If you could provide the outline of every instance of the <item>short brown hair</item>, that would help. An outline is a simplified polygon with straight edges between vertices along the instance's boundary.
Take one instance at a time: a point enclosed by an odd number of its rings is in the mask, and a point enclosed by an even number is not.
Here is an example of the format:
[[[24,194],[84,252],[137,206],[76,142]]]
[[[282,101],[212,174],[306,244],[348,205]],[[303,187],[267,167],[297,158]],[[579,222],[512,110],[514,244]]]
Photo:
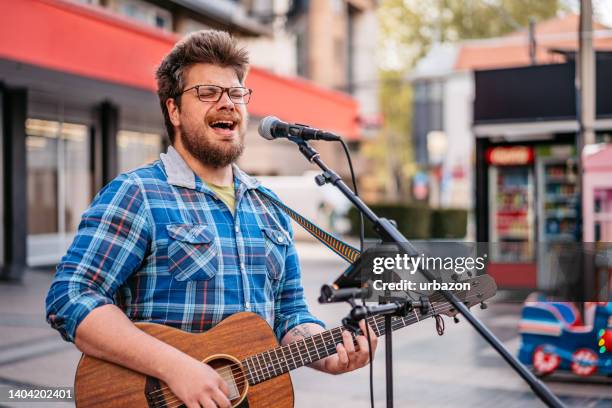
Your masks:
[[[184,76],[186,68],[197,63],[206,63],[233,68],[240,82],[243,83],[248,69],[249,60],[247,51],[237,45],[233,38],[226,32],[214,30],[202,30],[190,34],[178,42],[173,48],[170,53],[165,56],[156,72],[158,94],[166,128],[170,141],[174,143],[174,126],[170,120],[166,102],[170,98],[174,98],[176,103],[180,108],[180,93],[185,85]]]

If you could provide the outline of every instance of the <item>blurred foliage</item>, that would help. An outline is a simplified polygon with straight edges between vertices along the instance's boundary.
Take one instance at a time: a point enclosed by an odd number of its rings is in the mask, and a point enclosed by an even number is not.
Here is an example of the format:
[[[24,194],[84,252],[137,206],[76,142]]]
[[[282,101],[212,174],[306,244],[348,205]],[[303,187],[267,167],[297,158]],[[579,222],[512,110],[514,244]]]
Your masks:
[[[410,204],[382,203],[380,204],[369,204],[370,208],[378,215],[395,221],[400,232],[408,239],[460,239],[465,238],[467,231],[467,209],[433,209],[423,205]],[[351,225],[350,235],[359,236],[359,213],[355,208],[351,208],[347,214]],[[374,231],[371,222],[365,222],[365,237],[374,239],[378,236]]]
[[[467,233],[467,225],[468,217],[467,210],[461,209],[443,208],[433,209],[431,216],[431,234],[432,238],[441,239],[455,239],[464,238]]]
[[[553,18],[561,11],[566,9],[562,0],[436,0],[429,1],[413,0],[383,0],[379,9],[380,32],[383,49],[398,50],[402,59],[396,64],[399,70],[406,70],[412,68],[417,60],[426,54],[432,44],[436,42],[452,42],[469,39],[478,39],[502,36],[511,32],[528,28],[529,18],[534,18],[536,23]]]
[[[463,40],[495,37],[528,27],[529,19],[534,18],[536,23],[552,18],[565,8],[563,0],[434,0],[430,1],[414,0],[383,0],[378,10],[379,18],[381,60],[380,81],[380,106],[384,121],[383,127],[376,138],[364,144],[363,153],[371,160],[376,173],[374,177],[380,188],[386,192],[385,201],[407,201],[410,196],[410,179],[418,169],[414,162],[411,141],[412,89],[407,77],[416,62],[428,52],[432,44],[439,42],[453,42]]]
[[[399,230],[407,239],[427,239],[431,237],[431,208],[420,205],[407,205],[391,203],[381,203],[379,204],[368,204],[371,209],[380,217],[386,218],[395,221]],[[347,215],[350,221],[351,227],[350,235],[359,236],[359,213],[353,206],[349,211]],[[365,238],[375,238],[379,236],[374,231],[373,226],[369,221],[365,221]]]
[[[405,136],[410,134],[412,110],[405,107],[411,107],[412,95],[412,87],[403,81],[404,74],[398,71],[380,71],[380,108],[384,116],[384,125],[376,138],[364,143],[362,150],[364,154],[374,161],[376,170],[376,180],[385,192],[387,201],[403,201],[410,196],[409,183],[404,182],[415,172],[414,166],[411,139]]]

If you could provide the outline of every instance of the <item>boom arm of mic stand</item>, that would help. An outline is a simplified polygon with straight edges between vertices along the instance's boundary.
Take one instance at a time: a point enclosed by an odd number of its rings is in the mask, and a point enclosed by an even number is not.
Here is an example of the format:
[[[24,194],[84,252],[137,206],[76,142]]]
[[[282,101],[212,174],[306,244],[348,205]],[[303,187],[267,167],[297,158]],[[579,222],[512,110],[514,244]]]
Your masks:
[[[303,140],[293,140],[299,147],[300,152],[311,162],[315,164],[322,170],[326,181],[338,188],[348,200],[352,202],[359,211],[373,223],[375,230],[384,242],[394,243],[410,256],[417,256],[418,252],[390,221],[379,217],[357,196],[351,190],[336,173],[331,170],[321,159],[319,153]],[[454,294],[447,290],[440,290],[443,295],[466,319],[472,326],[500,355],[531,388],[536,395],[549,407],[564,407],[561,401],[532,373],[514,357],[488,328],[477,318],[469,310]],[[431,272],[425,269],[418,269],[430,282],[435,279]]]

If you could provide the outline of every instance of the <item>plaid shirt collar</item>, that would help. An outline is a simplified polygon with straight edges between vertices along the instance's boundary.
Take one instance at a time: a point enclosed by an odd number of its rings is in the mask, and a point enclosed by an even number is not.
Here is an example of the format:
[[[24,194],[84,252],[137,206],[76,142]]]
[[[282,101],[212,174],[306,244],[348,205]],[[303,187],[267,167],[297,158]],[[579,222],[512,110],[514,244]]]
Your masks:
[[[169,146],[167,152],[160,155],[161,160],[164,166],[167,176],[168,183],[175,186],[183,187],[215,195],[210,188],[188,165],[179,153],[173,146]],[[261,184],[258,180],[248,175],[239,168],[236,164],[232,164],[234,183],[237,198],[241,196],[246,190],[258,188]]]

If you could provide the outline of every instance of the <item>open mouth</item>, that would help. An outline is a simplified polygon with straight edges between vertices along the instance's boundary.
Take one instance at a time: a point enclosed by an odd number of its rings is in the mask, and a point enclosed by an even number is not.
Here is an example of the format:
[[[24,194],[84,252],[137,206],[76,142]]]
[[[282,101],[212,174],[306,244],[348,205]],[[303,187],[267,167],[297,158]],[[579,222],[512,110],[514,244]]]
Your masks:
[[[210,122],[209,126],[215,129],[222,130],[227,130],[232,131],[236,128],[237,124],[237,122],[232,120],[216,120],[211,122]]]

